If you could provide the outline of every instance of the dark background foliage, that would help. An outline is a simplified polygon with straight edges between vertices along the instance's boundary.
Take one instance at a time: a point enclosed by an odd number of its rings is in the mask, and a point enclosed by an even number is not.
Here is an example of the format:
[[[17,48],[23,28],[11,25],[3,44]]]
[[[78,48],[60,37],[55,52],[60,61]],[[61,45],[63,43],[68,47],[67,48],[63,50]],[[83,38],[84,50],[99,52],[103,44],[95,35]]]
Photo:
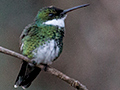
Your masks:
[[[86,85],[89,90],[120,90],[120,29],[119,31],[120,25],[120,0],[90,0],[92,1],[86,0],[0,0],[0,45],[13,50],[19,52],[19,37],[21,33],[25,26],[32,22],[37,13],[38,10],[42,7],[53,5],[60,8],[65,9],[82,4],[89,3],[91,4],[90,7],[83,8],[75,11],[68,14],[66,21],[66,32],[64,40],[64,47],[63,52],[59,58],[51,65],[71,77],[77,79],[81,82]],[[13,85],[18,73],[21,61],[13,57],[2,54],[0,54],[0,90],[14,90]],[[53,76],[45,72],[41,72],[40,74],[33,83],[28,90],[75,90],[64,82]],[[20,87],[16,90],[22,90]]]

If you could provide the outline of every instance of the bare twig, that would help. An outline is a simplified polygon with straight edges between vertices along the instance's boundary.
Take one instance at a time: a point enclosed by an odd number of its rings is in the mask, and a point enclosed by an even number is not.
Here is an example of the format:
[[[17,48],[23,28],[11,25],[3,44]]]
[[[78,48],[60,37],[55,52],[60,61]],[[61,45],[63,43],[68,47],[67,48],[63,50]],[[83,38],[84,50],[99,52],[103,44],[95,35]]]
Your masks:
[[[74,79],[69,77],[56,69],[51,67],[49,67],[47,68],[47,72],[48,72],[59,78],[64,81],[71,85],[73,87],[77,89],[78,90],[88,90],[85,86],[78,81]],[[32,63],[28,58],[16,52],[10,50],[2,47],[0,45],[0,52],[5,54],[10,55],[23,60],[27,62]],[[38,67],[43,69],[45,67],[42,65],[35,65]]]

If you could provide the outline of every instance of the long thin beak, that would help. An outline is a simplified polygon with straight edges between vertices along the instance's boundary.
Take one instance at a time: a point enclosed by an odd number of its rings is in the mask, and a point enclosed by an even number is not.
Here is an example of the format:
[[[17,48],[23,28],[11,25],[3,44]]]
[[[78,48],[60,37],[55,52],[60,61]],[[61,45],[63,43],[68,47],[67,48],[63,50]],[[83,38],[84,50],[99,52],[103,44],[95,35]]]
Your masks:
[[[74,10],[85,7],[89,6],[91,4],[85,4],[77,6],[64,10],[61,14],[65,14]]]

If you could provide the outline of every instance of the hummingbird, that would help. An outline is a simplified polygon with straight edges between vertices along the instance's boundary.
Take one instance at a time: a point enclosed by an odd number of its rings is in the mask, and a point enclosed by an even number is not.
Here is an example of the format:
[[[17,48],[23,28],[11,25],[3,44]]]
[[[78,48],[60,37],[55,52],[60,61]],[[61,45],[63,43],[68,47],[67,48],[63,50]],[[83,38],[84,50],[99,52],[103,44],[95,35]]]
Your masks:
[[[36,67],[35,64],[37,64],[42,64],[46,66],[52,64],[52,62],[56,60],[60,55],[62,51],[63,47],[63,40],[65,29],[65,25],[64,21],[67,16],[67,13],[80,8],[85,7],[90,5],[88,4],[84,4],[82,5],[81,5],[64,10],[57,8],[53,6],[51,6],[45,7],[39,10],[34,20],[34,22],[25,27],[25,28],[22,33],[20,37],[20,50],[24,56],[27,56],[31,61],[35,63],[34,64],[26,62],[27,61],[22,61],[22,63],[21,68],[14,85],[14,88],[16,88],[19,86],[20,86],[24,89],[28,88],[31,84],[32,82],[37,76],[40,73],[41,69],[41,68]]]

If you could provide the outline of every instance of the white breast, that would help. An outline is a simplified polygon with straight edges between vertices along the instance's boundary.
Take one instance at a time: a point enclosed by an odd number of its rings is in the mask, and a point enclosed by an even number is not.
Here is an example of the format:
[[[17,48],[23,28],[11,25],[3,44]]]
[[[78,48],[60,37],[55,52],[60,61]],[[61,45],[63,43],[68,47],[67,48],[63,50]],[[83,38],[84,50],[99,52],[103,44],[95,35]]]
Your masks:
[[[41,63],[46,64],[51,64],[53,60],[57,57],[58,57],[59,51],[59,47],[58,47],[56,42],[53,40],[47,42],[42,46],[38,46],[40,47],[35,50],[34,51],[33,53],[35,57],[33,60],[39,64]]]

